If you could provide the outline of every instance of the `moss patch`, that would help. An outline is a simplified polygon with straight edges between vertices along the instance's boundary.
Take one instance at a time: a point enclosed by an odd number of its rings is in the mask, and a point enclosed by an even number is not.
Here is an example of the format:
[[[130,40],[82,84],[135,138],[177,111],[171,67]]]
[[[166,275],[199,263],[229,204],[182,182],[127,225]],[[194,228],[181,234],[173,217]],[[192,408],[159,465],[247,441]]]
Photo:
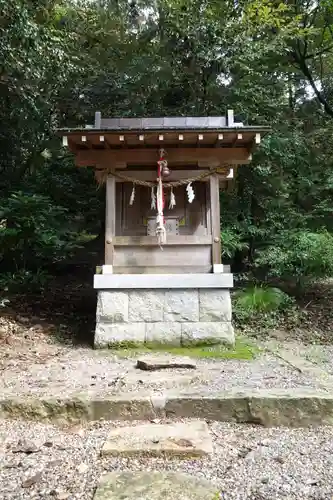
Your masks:
[[[198,358],[225,359],[231,359],[250,360],[255,358],[259,353],[259,347],[247,338],[237,338],[234,346],[218,345],[210,345],[204,344],[186,347],[187,346],[168,346],[160,344],[155,344],[151,343],[138,346],[122,343],[110,346],[109,353],[115,353],[119,356],[128,357],[132,357],[138,354],[157,352],[189,357]],[[105,354],[105,350],[101,352]]]

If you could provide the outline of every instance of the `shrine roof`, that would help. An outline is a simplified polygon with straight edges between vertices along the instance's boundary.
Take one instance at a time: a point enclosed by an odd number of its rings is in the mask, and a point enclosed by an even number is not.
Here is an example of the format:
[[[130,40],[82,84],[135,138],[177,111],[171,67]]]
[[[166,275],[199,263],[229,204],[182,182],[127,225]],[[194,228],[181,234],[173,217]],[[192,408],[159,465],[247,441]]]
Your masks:
[[[95,123],[84,127],[74,128],[61,128],[57,130],[57,134],[63,137],[63,144],[70,147],[73,152],[82,149],[92,149],[125,147],[129,148],[158,147],[162,146],[167,147],[178,146],[187,147],[204,147],[208,148],[217,147],[246,147],[251,150],[260,142],[261,138],[270,132],[271,128],[267,126],[250,126],[235,121],[233,111],[228,109],[227,116],[203,117],[171,117],[149,118],[103,118],[100,112],[95,112]]]
[[[231,114],[227,117],[223,116],[217,117],[172,117],[150,118],[103,118],[96,112],[95,125],[86,125],[85,127],[73,128],[62,128],[58,131],[79,131],[93,129],[103,131],[144,131],[155,130],[153,131],[166,130],[218,130],[234,128],[244,128],[248,130],[270,131],[270,127],[266,126],[249,126],[245,125],[241,122],[239,123],[235,122]]]

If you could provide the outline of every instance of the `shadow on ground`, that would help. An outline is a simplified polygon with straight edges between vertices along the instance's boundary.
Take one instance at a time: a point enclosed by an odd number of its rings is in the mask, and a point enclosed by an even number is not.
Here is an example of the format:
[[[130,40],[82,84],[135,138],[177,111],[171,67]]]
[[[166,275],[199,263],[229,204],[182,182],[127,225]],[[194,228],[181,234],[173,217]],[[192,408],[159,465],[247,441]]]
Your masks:
[[[46,326],[50,336],[54,337],[55,341],[63,344],[86,345],[92,346],[95,323],[97,294],[93,287],[93,280],[94,270],[80,268],[74,272],[53,278],[41,293],[34,293],[16,294],[9,298],[9,305],[1,311],[2,315],[27,327],[33,328],[36,324]],[[49,328],[49,324],[54,326]]]

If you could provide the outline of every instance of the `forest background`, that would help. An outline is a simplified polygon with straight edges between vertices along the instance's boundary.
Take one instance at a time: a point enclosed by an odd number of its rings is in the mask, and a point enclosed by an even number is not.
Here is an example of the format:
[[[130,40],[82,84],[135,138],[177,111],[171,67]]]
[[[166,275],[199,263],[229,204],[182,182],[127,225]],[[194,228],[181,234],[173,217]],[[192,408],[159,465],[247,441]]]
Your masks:
[[[237,119],[246,123],[271,126],[272,132],[254,155],[252,167],[239,167],[233,189],[221,194],[221,226],[224,262],[232,265],[238,287],[234,295],[234,318],[239,328],[251,330],[280,329],[300,335],[305,331],[308,338],[329,341],[332,326],[330,278],[333,274],[333,0],[131,0],[0,0],[0,304],[5,315],[18,310],[31,314],[37,310],[58,317],[60,323],[82,325],[94,320],[95,303],[92,279],[96,265],[103,263],[104,189],[97,190],[92,170],[75,168],[72,156],[61,145],[54,129],[63,126],[78,126],[93,122],[94,111],[101,111],[103,116],[136,117],[225,115],[227,109],[234,109]]]

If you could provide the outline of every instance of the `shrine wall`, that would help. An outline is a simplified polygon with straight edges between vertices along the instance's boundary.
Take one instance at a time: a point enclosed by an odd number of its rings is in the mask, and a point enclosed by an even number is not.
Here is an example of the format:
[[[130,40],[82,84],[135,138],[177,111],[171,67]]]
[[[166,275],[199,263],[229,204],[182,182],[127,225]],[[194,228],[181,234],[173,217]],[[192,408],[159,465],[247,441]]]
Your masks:
[[[173,189],[176,204],[173,208],[169,208],[171,189],[166,189],[165,223],[167,234],[167,242],[162,251],[158,245],[146,245],[142,237],[149,236],[155,239],[156,219],[156,208],[151,208],[151,189],[144,186],[135,186],[134,202],[130,204],[133,187],[132,183],[116,183],[116,233],[114,241],[113,269],[116,274],[123,274],[206,273],[212,272],[212,250],[211,241],[207,237],[211,235],[210,213],[208,207],[208,184],[203,182],[196,182],[193,186],[196,197],[190,205],[187,199],[185,186],[180,186]],[[117,241],[121,237],[130,237],[139,240],[137,244],[117,245]],[[182,244],[180,239],[179,245],[174,244],[176,236],[191,238],[195,237],[196,243]],[[173,245],[168,245],[168,237],[173,239]]]

